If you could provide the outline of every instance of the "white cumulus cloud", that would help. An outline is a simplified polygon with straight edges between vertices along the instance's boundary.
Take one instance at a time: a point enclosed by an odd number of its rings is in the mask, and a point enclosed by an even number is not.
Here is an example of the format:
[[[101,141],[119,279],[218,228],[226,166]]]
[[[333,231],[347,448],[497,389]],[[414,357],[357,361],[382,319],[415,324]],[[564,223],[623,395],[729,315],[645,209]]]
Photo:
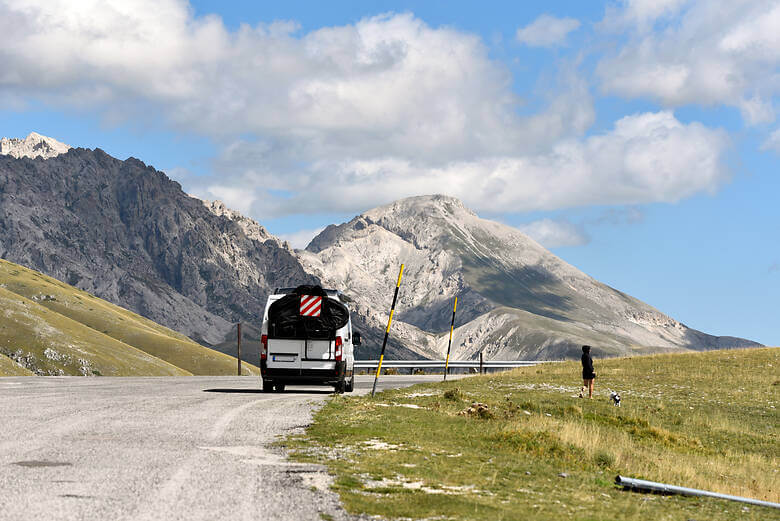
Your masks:
[[[718,187],[728,175],[721,162],[728,142],[723,132],[697,123],[682,123],[669,111],[639,113],[619,120],[610,131],[584,138],[596,116],[588,83],[572,68],[563,67],[559,85],[535,114],[521,115],[508,66],[491,58],[479,36],[447,27],[432,27],[411,14],[384,14],[344,25],[303,32],[294,23],[282,22],[228,29],[218,16],[197,16],[185,0],[110,0],[74,2],[62,0],[0,0],[0,103],[32,101],[96,111],[113,121],[150,122],[209,137],[219,148],[212,175],[182,177],[186,190],[209,199],[219,198],[242,213],[258,218],[288,214],[361,211],[403,196],[448,192],[480,210],[515,212],[596,204],[632,204],[677,200]],[[741,32],[733,22],[722,44],[737,50],[767,35],[762,24],[755,26],[759,34]],[[759,120],[766,108],[763,93],[735,91]],[[564,19],[557,34],[565,36],[579,22]],[[687,74],[683,70],[679,84],[685,92]]]
[[[384,158],[365,160],[322,161],[312,165],[311,170],[296,181],[308,187],[282,202],[265,201],[258,210],[274,215],[309,208],[315,214],[323,205],[345,211],[360,211],[398,198],[425,193],[444,193],[461,198],[473,209],[485,211],[518,212],[555,209],[587,205],[634,204],[654,202],[675,202],[700,192],[712,192],[729,177],[722,160],[730,143],[725,132],[708,128],[698,123],[681,123],[670,111],[627,116],[618,121],[611,131],[583,139],[566,139],[557,144],[547,153],[489,157],[466,161],[456,161],[437,166],[422,164],[402,158]]]
[[[530,24],[517,30],[516,37],[519,42],[529,46],[540,47],[550,47],[564,44],[569,33],[579,28],[581,24],[578,19],[570,18],[558,18],[544,13]]]
[[[670,107],[692,104],[712,105],[723,104],[739,108],[748,124],[768,123],[775,119],[774,99],[780,91],[780,3],[774,0],[758,0],[735,2],[727,0],[670,0],[658,2],[643,1],[625,2],[621,7],[609,10],[602,26],[624,30],[629,42],[600,61],[597,70],[604,91],[631,98],[644,97],[655,99]]]
[[[270,156],[298,157],[303,150],[312,157],[385,154],[424,155],[426,159],[464,156],[483,149],[506,150],[512,140],[532,142],[535,134],[523,130],[513,109],[519,103],[510,88],[512,77],[505,66],[488,58],[487,48],[477,36],[448,28],[433,28],[409,14],[375,16],[350,25],[323,28],[303,34],[291,23],[262,24],[229,31],[218,16],[194,17],[187,3],[176,0],[107,0],[99,2],[72,2],[63,0],[0,2],[0,93],[87,107],[103,109],[114,121],[146,115],[157,120],[161,115],[173,126],[221,139],[250,134],[261,136]]]

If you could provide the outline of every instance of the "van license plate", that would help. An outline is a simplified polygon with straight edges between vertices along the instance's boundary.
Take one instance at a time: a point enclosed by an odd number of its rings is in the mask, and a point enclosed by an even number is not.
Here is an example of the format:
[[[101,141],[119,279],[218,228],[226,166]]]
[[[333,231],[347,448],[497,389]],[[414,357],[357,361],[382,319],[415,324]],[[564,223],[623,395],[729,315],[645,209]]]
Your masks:
[[[275,355],[271,357],[273,361],[284,362],[294,362],[296,357],[294,356],[296,355]]]

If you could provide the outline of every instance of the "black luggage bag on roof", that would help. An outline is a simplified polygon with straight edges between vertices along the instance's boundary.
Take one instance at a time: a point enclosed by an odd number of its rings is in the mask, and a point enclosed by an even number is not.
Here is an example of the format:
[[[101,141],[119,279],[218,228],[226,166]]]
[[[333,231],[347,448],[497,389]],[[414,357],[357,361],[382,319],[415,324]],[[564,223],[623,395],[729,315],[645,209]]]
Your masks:
[[[346,325],[349,319],[349,312],[346,306],[335,300],[328,297],[326,291],[319,286],[300,285],[293,292],[286,295],[272,304],[268,312],[268,338],[305,339],[330,339],[335,338],[335,332]],[[301,297],[305,295],[318,296],[322,297],[322,304],[319,316],[302,316],[300,312]]]

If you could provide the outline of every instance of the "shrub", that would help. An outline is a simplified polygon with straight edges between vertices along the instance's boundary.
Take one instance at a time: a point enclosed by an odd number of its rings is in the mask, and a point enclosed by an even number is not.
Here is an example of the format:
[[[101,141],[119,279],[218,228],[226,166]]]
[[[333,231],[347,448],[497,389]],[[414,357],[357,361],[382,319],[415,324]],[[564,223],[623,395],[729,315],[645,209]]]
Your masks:
[[[460,401],[464,399],[464,396],[458,387],[447,390],[442,396],[446,399],[454,401]]]
[[[459,412],[458,415],[467,416],[482,419],[493,419],[495,416],[487,404],[475,402],[470,407]]]
[[[605,468],[609,468],[615,466],[615,457],[610,453],[606,451],[598,451],[594,456],[594,463],[600,467]]]
[[[568,443],[564,443],[558,436],[550,432],[543,431],[535,432],[517,430],[498,434],[495,438],[497,442],[508,445],[519,451],[538,457],[548,458],[565,461],[582,461],[584,454],[584,450]]]

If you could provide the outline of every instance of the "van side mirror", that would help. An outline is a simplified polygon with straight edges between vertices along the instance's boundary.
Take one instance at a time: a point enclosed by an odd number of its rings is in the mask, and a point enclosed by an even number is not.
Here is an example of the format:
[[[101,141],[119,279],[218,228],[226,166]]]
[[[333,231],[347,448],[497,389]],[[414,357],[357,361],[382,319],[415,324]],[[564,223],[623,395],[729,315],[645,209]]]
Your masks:
[[[352,342],[354,346],[358,346],[361,345],[361,337],[360,333],[354,332],[353,335]]]

